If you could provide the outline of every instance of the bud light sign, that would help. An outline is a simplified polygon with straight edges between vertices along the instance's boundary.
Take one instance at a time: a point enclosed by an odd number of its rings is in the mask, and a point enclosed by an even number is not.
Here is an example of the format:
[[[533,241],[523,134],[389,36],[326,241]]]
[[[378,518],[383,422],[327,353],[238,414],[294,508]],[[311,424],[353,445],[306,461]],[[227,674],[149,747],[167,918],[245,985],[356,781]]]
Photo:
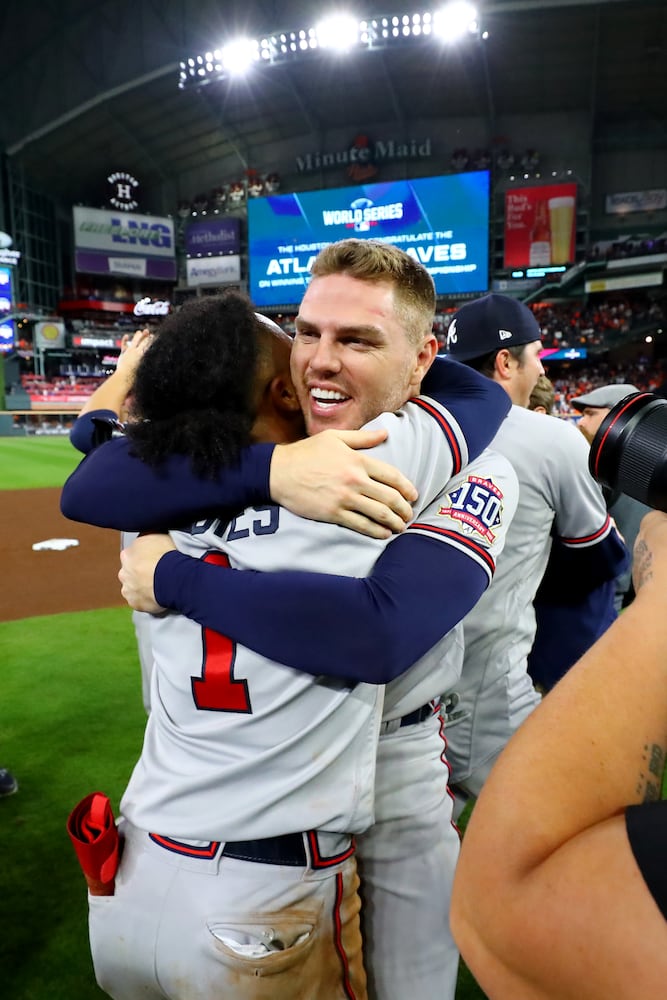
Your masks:
[[[185,231],[185,248],[187,257],[200,257],[208,255],[215,255],[238,254],[240,250],[240,219],[233,217],[217,217],[195,222],[188,225]]]

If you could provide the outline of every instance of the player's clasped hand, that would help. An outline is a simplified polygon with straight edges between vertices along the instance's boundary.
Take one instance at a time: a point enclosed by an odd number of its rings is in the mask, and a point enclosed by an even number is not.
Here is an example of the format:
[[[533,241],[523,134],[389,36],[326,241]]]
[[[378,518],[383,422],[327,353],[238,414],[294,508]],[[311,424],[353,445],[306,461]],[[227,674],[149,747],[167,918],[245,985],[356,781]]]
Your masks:
[[[156,602],[153,584],[155,569],[161,557],[166,553],[176,548],[168,534],[148,534],[139,537],[129,546],[121,551],[121,568],[117,576],[121,584],[121,594],[128,604],[134,610],[158,614],[165,610]]]
[[[414,486],[398,469],[365,453],[362,449],[371,448],[386,439],[386,430],[362,431],[339,431],[329,430],[289,445],[280,445],[275,448],[270,471],[270,490],[272,499],[298,515],[338,524],[368,536],[381,539],[403,531],[413,515],[411,504],[418,496]]]
[[[154,335],[147,327],[132,334],[124,334],[121,343],[121,352],[119,356],[116,370],[124,372],[129,379],[133,379],[136,368],[143,355],[154,339]]]

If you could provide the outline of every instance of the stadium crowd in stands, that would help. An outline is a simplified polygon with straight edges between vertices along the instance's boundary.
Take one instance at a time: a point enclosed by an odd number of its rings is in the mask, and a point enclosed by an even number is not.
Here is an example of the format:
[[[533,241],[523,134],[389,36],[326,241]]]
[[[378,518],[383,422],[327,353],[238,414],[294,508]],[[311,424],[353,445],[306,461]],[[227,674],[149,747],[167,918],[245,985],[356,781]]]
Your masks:
[[[657,236],[635,237],[630,236],[612,241],[597,243],[592,247],[590,253],[586,256],[589,262],[617,260],[641,256],[647,256],[655,254],[667,253],[667,234],[661,234]]]
[[[635,294],[631,296],[619,296],[613,299],[601,301],[591,300],[587,303],[537,303],[532,307],[542,331],[543,347],[551,348],[604,346],[614,334],[627,334],[634,330],[665,319],[663,304]]]
[[[636,291],[603,299],[599,296],[589,296],[588,301],[564,302],[540,302],[531,305],[541,329],[544,349],[579,347],[596,348],[600,354],[606,345],[616,346],[624,337],[667,319],[665,304],[642,291]],[[554,363],[546,361],[556,392],[554,415],[574,419],[578,416],[569,403],[570,399],[590,391],[600,385],[616,382],[630,382],[645,390],[656,391],[667,377],[662,363],[652,363],[646,355],[631,363],[615,364],[603,359],[587,360],[585,367],[571,365],[559,370]],[[23,374],[21,388],[28,392],[34,405],[81,404],[96,389],[100,379],[108,375],[109,367],[98,364],[85,365],[78,357],[75,378],[73,366],[49,377]],[[440,353],[445,353],[448,326],[455,311],[453,307],[435,314],[434,331],[438,340]],[[294,333],[294,314],[284,314],[274,317],[281,327],[290,334]]]
[[[570,404],[571,399],[585,394],[600,386],[615,383],[631,383],[641,391],[661,392],[663,384],[667,379],[667,372],[664,361],[651,362],[645,355],[632,362],[615,364],[605,360],[596,361],[590,365],[565,368],[549,368],[547,373],[553,383],[555,391],[554,415],[573,419],[579,416]]]

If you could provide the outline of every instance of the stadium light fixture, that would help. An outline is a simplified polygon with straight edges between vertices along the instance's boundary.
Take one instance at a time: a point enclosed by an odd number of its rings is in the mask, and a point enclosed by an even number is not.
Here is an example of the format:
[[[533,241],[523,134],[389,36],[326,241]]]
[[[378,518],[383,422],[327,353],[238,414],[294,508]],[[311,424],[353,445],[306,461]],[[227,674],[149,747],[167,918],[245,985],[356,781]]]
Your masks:
[[[452,0],[434,13],[433,18],[433,33],[441,40],[448,43],[460,40],[467,34],[476,34],[479,29],[476,7],[464,0]]]
[[[230,76],[237,77],[245,75],[254,63],[259,60],[259,45],[257,40],[246,38],[238,38],[226,44],[220,51],[220,63],[223,70],[227,72]]]
[[[336,14],[322,20],[315,28],[318,46],[341,53],[347,52],[358,45],[360,37],[360,22],[350,14]]]
[[[488,38],[488,32],[481,32],[475,7],[466,0],[450,0],[436,12],[426,11],[376,15],[360,20],[348,12],[325,17],[314,26],[281,31],[257,39],[240,38],[223,46],[184,58],[179,66],[179,88],[200,87],[215,80],[242,75],[256,62],[273,65],[310,57],[320,49],[341,54],[352,50],[373,51],[411,44],[428,42],[433,37],[439,41],[454,42],[468,35],[481,39]]]

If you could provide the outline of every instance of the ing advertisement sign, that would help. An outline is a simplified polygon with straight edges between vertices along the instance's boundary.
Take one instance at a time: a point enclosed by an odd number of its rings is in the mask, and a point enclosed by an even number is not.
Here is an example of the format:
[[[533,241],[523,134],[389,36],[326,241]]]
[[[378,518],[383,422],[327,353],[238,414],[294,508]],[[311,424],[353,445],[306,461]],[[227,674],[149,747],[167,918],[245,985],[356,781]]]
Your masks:
[[[577,186],[575,182],[507,190],[505,197],[504,252],[504,268],[543,267],[573,263],[575,259],[576,213]]]

